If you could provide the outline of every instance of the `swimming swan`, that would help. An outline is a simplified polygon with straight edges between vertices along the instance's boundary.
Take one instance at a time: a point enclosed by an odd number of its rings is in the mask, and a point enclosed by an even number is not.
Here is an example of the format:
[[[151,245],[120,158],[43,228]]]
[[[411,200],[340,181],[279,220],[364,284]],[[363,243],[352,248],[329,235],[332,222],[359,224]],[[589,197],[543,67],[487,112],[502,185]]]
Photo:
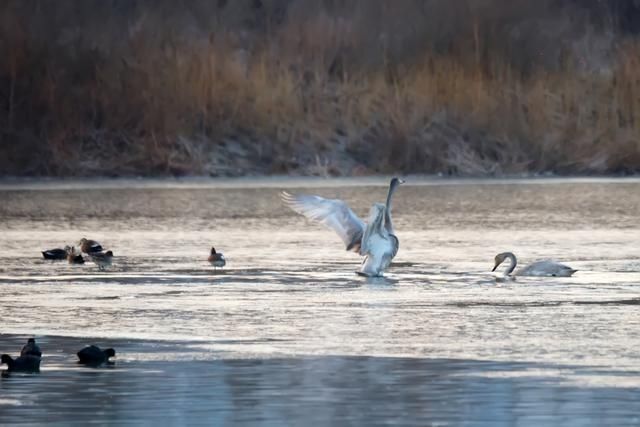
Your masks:
[[[538,261],[518,270],[513,276],[532,276],[561,277],[569,277],[577,271],[565,265],[551,261],[545,260],[543,261]],[[510,252],[503,252],[495,256],[495,264],[492,271],[495,271],[499,265],[507,259],[510,259],[510,264],[503,275],[508,276],[515,270],[517,264],[517,260],[514,254]]]
[[[381,276],[397,253],[399,246],[399,241],[395,235],[391,218],[391,202],[393,194],[399,185],[404,183],[404,180],[394,177],[390,183],[386,204],[377,203],[372,206],[368,220],[366,224],[342,200],[334,199],[333,200],[311,195],[293,195],[286,192],[281,193],[282,200],[293,210],[305,216],[311,220],[321,223],[337,232],[345,244],[347,251],[353,251],[365,257],[358,274],[371,277]]]

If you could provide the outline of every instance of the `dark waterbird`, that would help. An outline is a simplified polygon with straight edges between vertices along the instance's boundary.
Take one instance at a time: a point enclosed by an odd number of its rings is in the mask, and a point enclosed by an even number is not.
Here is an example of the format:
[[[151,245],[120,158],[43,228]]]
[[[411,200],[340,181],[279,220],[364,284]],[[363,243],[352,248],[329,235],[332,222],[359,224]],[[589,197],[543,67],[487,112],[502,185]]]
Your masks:
[[[102,252],[103,248],[97,241],[84,238],[82,238],[78,243],[78,244],[80,248],[81,252],[88,254]]]
[[[84,259],[80,253],[76,253],[75,247],[71,247],[68,252],[67,255],[67,259],[69,264],[84,264],[85,260]]]
[[[212,266],[217,267],[223,267],[226,265],[226,261],[224,255],[221,253],[216,251],[214,247],[212,247],[208,259]]]
[[[80,363],[88,365],[99,365],[105,363],[113,363],[108,359],[111,357],[115,357],[115,350],[112,348],[108,348],[104,350],[100,349],[99,347],[94,345],[90,345],[77,352],[78,358]]]
[[[42,353],[39,346],[36,343],[34,338],[29,338],[26,345],[24,345],[21,351],[21,356],[32,356],[41,357]]]
[[[10,356],[6,354],[2,354],[0,357],[0,363],[8,365],[8,372],[14,372],[35,373],[39,372],[41,358],[37,356],[31,355],[27,355],[18,357],[14,359]]]
[[[112,263],[113,253],[110,249],[109,251],[96,253],[89,253],[90,258],[98,267],[101,271],[105,269],[105,267],[110,266]]]
[[[46,250],[41,252],[44,258],[44,259],[51,260],[65,260],[67,257],[68,250],[70,249],[69,246],[65,246],[65,248],[63,249],[58,248]]]

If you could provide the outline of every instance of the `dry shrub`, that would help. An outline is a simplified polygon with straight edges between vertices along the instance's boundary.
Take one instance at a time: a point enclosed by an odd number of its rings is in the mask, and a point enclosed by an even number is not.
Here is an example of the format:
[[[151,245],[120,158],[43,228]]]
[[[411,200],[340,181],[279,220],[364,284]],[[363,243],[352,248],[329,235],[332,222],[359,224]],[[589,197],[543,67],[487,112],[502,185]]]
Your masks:
[[[527,172],[588,173],[630,173],[640,169],[638,129],[640,107],[639,44],[616,29],[616,8],[604,10],[599,2],[465,0],[450,2],[443,0],[261,0],[209,1],[91,0],[29,1],[9,0],[0,5],[0,44],[7,59],[0,64],[0,173],[9,174],[81,175],[299,173],[336,174],[392,172],[484,175]]]

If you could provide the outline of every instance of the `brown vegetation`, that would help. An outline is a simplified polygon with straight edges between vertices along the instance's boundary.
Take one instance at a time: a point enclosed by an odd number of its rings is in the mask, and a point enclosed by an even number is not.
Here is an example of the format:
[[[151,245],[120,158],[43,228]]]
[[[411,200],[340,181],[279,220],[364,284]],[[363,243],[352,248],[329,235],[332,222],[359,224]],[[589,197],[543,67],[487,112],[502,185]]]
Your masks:
[[[631,173],[640,171],[640,43],[632,36],[633,24],[619,19],[621,11],[600,6],[598,1],[460,0],[228,0],[208,1],[130,0],[7,0],[0,5],[0,45],[5,58],[0,64],[0,173],[6,175],[118,175],[299,173],[306,174],[435,173],[477,175],[548,172],[561,173]]]

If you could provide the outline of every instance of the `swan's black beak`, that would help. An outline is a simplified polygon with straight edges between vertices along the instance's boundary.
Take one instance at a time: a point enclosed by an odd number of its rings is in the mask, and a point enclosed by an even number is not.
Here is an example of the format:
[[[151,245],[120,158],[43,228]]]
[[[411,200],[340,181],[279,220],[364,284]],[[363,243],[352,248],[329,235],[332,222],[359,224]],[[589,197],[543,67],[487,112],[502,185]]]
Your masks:
[[[491,271],[494,272],[497,268],[499,264],[496,264]]]
[[[398,180],[399,184],[403,184],[406,183],[406,180],[399,178]]]

